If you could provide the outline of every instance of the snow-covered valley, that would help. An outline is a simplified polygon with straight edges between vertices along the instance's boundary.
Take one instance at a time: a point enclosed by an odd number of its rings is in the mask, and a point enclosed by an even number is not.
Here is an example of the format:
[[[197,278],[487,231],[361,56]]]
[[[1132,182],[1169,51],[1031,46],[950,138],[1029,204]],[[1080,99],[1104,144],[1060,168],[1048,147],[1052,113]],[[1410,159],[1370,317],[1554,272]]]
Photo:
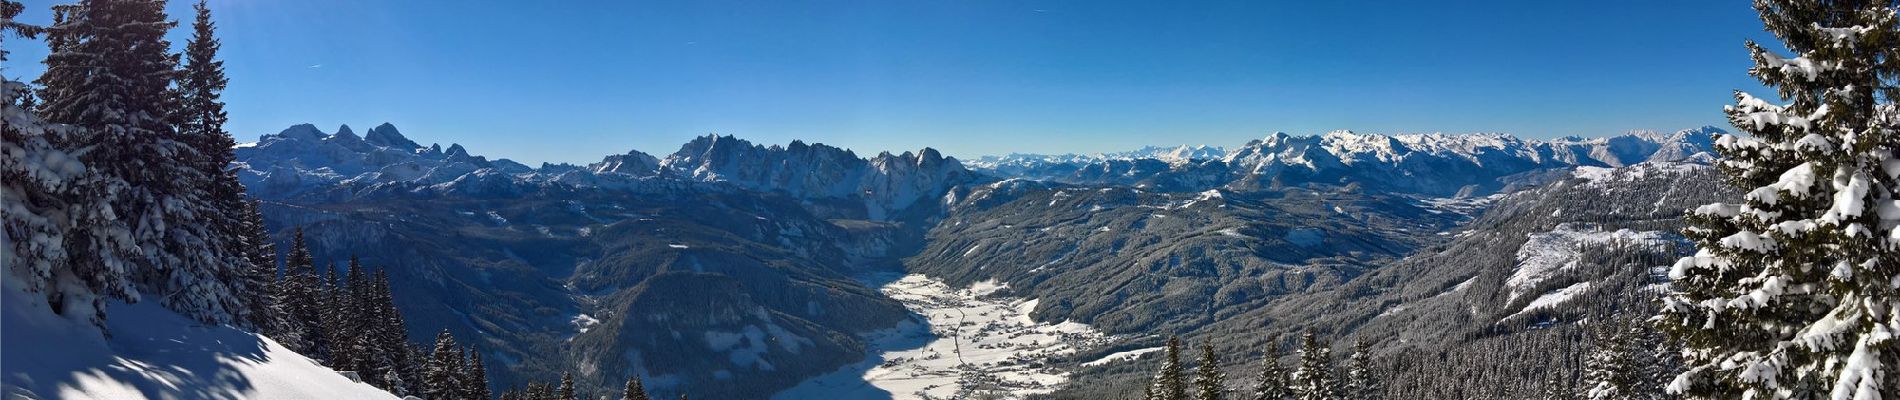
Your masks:
[[[804,382],[773,397],[777,399],[940,399],[985,397],[1018,398],[1030,394],[1047,392],[1068,379],[1068,373],[1045,362],[1048,358],[1103,344],[1110,338],[1084,324],[1069,322],[1050,324],[1033,321],[1028,315],[1038,301],[992,295],[1004,287],[982,281],[966,289],[955,289],[938,280],[919,274],[899,276],[893,275],[875,277],[872,282],[884,282],[878,290],[902,303],[916,315],[899,326],[865,335],[871,343],[866,359]]]

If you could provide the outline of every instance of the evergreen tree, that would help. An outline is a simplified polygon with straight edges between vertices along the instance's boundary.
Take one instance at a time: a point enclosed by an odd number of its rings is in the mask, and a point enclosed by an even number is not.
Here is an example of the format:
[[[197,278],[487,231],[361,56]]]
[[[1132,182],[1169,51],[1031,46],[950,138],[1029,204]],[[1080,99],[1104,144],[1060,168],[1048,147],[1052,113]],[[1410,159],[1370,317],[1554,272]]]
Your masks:
[[[164,34],[177,23],[166,17],[163,0],[84,0],[55,8],[56,25],[47,28],[49,53],[41,77],[40,116],[51,122],[67,124],[83,131],[83,151],[76,152],[84,164],[127,183],[122,189],[100,193],[116,220],[124,221],[138,250],[136,263],[80,272],[105,277],[130,276],[138,292],[151,293],[160,303],[184,315],[206,322],[241,322],[245,307],[234,287],[245,272],[240,255],[207,218],[236,211],[218,208],[207,189],[214,182],[191,162],[201,158],[174,124],[180,107],[172,87],[179,62]]]
[[[372,318],[371,287],[367,273],[356,256],[351,255],[346,273],[343,278],[344,286],[339,289],[339,312],[342,318],[339,322],[343,345],[346,349],[348,367],[355,371],[361,371],[365,374],[378,369],[376,338],[374,333],[376,321]],[[370,380],[372,385],[382,387],[380,376]]]
[[[624,390],[622,400],[650,400],[649,396],[646,392],[641,381],[636,374],[628,379]]]
[[[530,382],[524,392],[524,398],[532,400],[555,400],[556,398],[552,387],[544,383],[536,382]]]
[[[1337,383],[1333,377],[1330,349],[1316,340],[1315,335],[1309,332],[1302,335],[1302,346],[1299,352],[1300,364],[1292,375],[1291,386],[1299,400],[1332,400],[1341,398]]]
[[[1632,338],[1633,345],[1626,347],[1633,352],[1631,358],[1638,360],[1637,376],[1632,378],[1638,384],[1634,389],[1638,399],[1649,400],[1661,400],[1674,398],[1665,390],[1672,379],[1681,372],[1681,360],[1678,346],[1669,343],[1667,338],[1650,323],[1641,320],[1631,321],[1627,329],[1627,335]]]
[[[318,289],[319,319],[322,329],[321,334],[323,338],[318,349],[319,359],[323,360],[327,366],[340,370],[350,370],[349,362],[350,358],[346,344],[348,333],[345,326],[342,304],[339,287],[340,281],[336,273],[336,266],[333,261],[323,270]]]
[[[294,327],[289,312],[279,296],[278,283],[277,251],[270,237],[256,199],[242,201],[240,219],[239,248],[248,261],[250,272],[245,275],[247,291],[244,298],[251,308],[250,323],[260,334],[276,338],[289,332]]]
[[[113,212],[107,193],[122,191],[127,183],[81,162],[72,152],[89,144],[90,137],[82,129],[45,122],[22,106],[30,93],[24,83],[0,78],[0,194],[0,223],[8,248],[0,249],[0,264],[26,291],[41,295],[52,312],[90,320],[96,325],[103,326],[105,301],[112,299],[130,299],[136,295],[128,269],[140,259],[136,243],[126,234],[131,229]],[[18,3],[0,1],[0,39],[12,34],[32,38],[42,29],[11,20],[24,8]],[[0,50],[0,68],[6,63],[4,50]]]
[[[1196,393],[1195,400],[1224,400],[1226,390],[1224,386],[1225,376],[1219,369],[1218,359],[1211,345],[1202,344],[1202,353],[1197,370],[1197,374],[1193,382]]]
[[[386,269],[377,269],[374,278],[360,278],[365,280],[359,306],[359,326],[358,347],[363,355],[364,368],[379,377],[380,386],[394,393],[407,393],[409,383],[417,381],[409,354],[412,348],[406,337],[406,330],[399,312],[394,308]]]
[[[1166,344],[1163,363],[1149,387],[1145,400],[1190,400],[1188,388],[1188,383],[1185,372],[1180,360],[1180,342],[1178,338],[1171,336]]]
[[[1287,381],[1288,373],[1278,362],[1279,348],[1277,343],[1270,343],[1263,361],[1258,379],[1253,394],[1252,400],[1285,400],[1294,396]]]
[[[1671,383],[1669,390],[1695,398],[1869,399],[1900,391],[1893,366],[1900,353],[1890,331],[1900,302],[1892,283],[1900,280],[1900,215],[1889,212],[1896,197],[1900,115],[1892,101],[1900,96],[1900,3],[1892,0],[1758,0],[1753,3],[1765,25],[1795,57],[1787,57],[1751,41],[1745,44],[1755,63],[1749,73],[1776,90],[1784,105],[1736,91],[1737,104],[1726,108],[1730,122],[1748,135],[1724,135],[1715,140],[1721,169],[1746,195],[1741,203],[1716,203],[1693,210],[1684,234],[1696,243],[1698,252],[1677,262],[1669,272],[1674,290],[1662,306],[1663,329],[1683,341],[1686,370]]]
[[[225,278],[243,305],[239,310],[245,324],[261,329],[270,323],[270,316],[275,313],[270,302],[269,277],[262,275],[262,266],[255,264],[257,249],[251,248],[253,228],[248,226],[251,208],[231,163],[236,160],[233,150],[235,142],[223,126],[228,118],[219,96],[229,83],[217,54],[220,46],[208,6],[201,0],[194,5],[196,16],[193,25],[193,35],[186,45],[185,59],[175,90],[179,108],[173,115],[181,141],[192,149],[197,158],[191,161],[190,167],[207,180],[203,189],[207,208],[198,217],[211,227],[212,242],[219,244],[217,255],[230,265]]]
[[[1,108],[0,139],[0,184],[5,184],[7,212],[0,214],[11,249],[0,250],[0,263],[18,277],[26,290],[43,295],[50,309],[64,315],[81,316],[103,327],[105,301],[113,299],[136,299],[132,268],[143,259],[137,241],[128,234],[133,229],[123,211],[115,209],[116,194],[130,190],[129,183],[108,169],[80,157],[97,136],[86,126],[54,125],[60,122],[10,105],[33,103],[26,85],[10,80],[0,80]],[[0,40],[9,35],[32,38],[44,32],[50,52],[63,58],[48,62],[49,69],[42,74],[42,81],[58,81],[63,94],[76,95],[89,91],[79,86],[97,72],[98,60],[80,60],[87,55],[69,49],[80,33],[97,28],[69,22],[74,5],[55,8],[53,24],[49,29],[21,23],[12,19],[25,8],[17,3],[0,2],[0,13],[9,16],[0,23]],[[0,64],[5,64],[5,51],[0,48]],[[42,101],[38,109],[43,113],[46,107]]]
[[[44,31],[44,27],[18,22],[15,18],[24,11],[25,7],[22,3],[11,0],[0,0],[0,45],[4,44],[5,39],[9,34],[23,38],[30,39],[36,38]],[[0,62],[6,61],[8,52],[4,48],[4,46],[0,46]],[[8,98],[9,104],[13,104],[14,99]],[[22,110],[31,109],[33,107],[26,107]]]
[[[490,399],[491,395],[486,374],[486,370],[480,354],[472,346],[468,351],[466,356],[468,366],[466,370],[467,375],[463,378],[467,384],[466,388],[467,397],[473,399]]]
[[[319,358],[319,352],[323,345],[324,333],[322,317],[320,279],[315,273],[315,261],[305,242],[302,228],[296,228],[293,233],[291,247],[285,262],[285,272],[278,285],[278,300],[289,316],[288,320],[293,325],[287,335],[278,339],[291,349],[314,358]]]
[[[1632,352],[1626,332],[1609,326],[1600,326],[1593,329],[1592,339],[1595,347],[1586,360],[1584,367],[1584,398],[1592,400],[1630,399],[1637,398],[1634,389],[1638,384],[1634,380],[1638,361],[1631,358]]]
[[[575,390],[573,378],[571,372],[564,372],[562,376],[561,382],[556,394],[558,400],[579,400]]]
[[[1343,391],[1342,394],[1352,399],[1375,400],[1383,398],[1383,389],[1372,368],[1370,354],[1367,348],[1367,343],[1362,339],[1355,341],[1353,352],[1347,359]]]
[[[437,337],[433,351],[424,368],[424,375],[422,389],[423,396],[429,399],[450,399],[458,397],[463,386],[459,378],[460,374],[458,358],[460,351],[454,339],[445,328]]]
[[[1549,377],[1544,384],[1540,393],[1539,399],[1544,400],[1572,400],[1577,398],[1572,389],[1565,379],[1561,378],[1562,374],[1561,371],[1548,371]]]

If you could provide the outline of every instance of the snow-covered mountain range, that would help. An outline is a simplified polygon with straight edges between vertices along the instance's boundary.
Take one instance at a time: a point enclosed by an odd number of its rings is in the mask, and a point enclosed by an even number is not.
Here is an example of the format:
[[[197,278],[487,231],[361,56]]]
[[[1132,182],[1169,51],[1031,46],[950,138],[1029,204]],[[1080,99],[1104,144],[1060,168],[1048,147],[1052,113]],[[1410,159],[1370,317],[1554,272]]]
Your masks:
[[[983,157],[971,163],[971,169],[992,175],[1085,184],[1126,185],[1171,191],[1196,191],[1217,188],[1240,190],[1278,186],[1360,184],[1371,188],[1439,196],[1487,194],[1508,185],[1499,178],[1547,169],[1583,166],[1618,167],[1650,161],[1705,162],[1713,158],[1713,135],[1725,133],[1716,127],[1704,127],[1673,132],[1637,131],[1609,137],[1591,138],[1568,137],[1550,140],[1525,140],[1506,134],[1366,134],[1343,131],[1304,136],[1276,133],[1228,151],[1206,146],[1150,147],[1130,152],[1089,155],[1045,155],[1023,154]]]
[[[1339,132],[1309,136],[1275,134],[1232,149],[1207,146],[1155,146],[1127,152],[1087,155],[985,157],[969,164],[930,149],[868,156],[825,144],[761,145],[730,136],[702,135],[659,157],[638,150],[609,155],[594,163],[528,165],[476,155],[459,145],[421,145],[385,123],[359,136],[346,126],[330,132],[302,124],[236,148],[240,177],[253,194],[271,201],[264,210],[278,235],[302,227],[321,260],[359,255],[368,263],[392,266],[392,284],[404,288],[416,324],[494,339],[487,350],[496,360],[521,360],[496,380],[546,379],[572,364],[597,373],[580,376],[583,386],[606,387],[628,373],[649,378],[650,389],[755,399],[851,363],[875,342],[855,335],[907,320],[904,308],[852,276],[885,268],[925,273],[959,286],[986,280],[1009,281],[1012,293],[1045,300],[1031,310],[1038,320],[1075,320],[1110,333],[1131,335],[1168,327],[1198,326],[1193,313],[1162,306],[1262,295],[1286,296],[1343,285],[1452,238],[1441,235],[1497,203],[1500,192],[1538,193],[1603,169],[1708,162],[1715,128],[1624,134],[1610,137],[1527,140],[1501,134],[1380,135]],[[1253,276],[1265,281],[1211,279],[1204,288],[1156,298],[1165,282],[1114,289],[1159,269],[1198,277]],[[778,330],[766,336],[793,338],[784,348],[698,339]],[[1219,303],[1245,315],[1290,319],[1296,315],[1240,300]],[[1151,344],[1137,340],[1077,352],[1076,360],[1093,360]],[[1522,296],[1498,300],[1525,311],[1558,303],[1524,305],[1560,288],[1526,287]],[[1363,307],[1368,316],[1384,312],[1368,304],[1303,295],[1305,299]]]
[[[590,165],[544,164],[536,169],[507,159],[492,160],[471,154],[460,144],[423,146],[403,135],[387,122],[358,137],[347,124],[328,134],[309,124],[296,125],[236,148],[240,178],[254,194],[263,198],[340,200],[399,194],[502,196],[549,186],[646,191],[674,191],[690,185],[699,190],[743,190],[782,193],[806,200],[861,200],[862,209],[855,213],[878,221],[972,177],[961,163],[930,148],[898,154],[884,152],[865,159],[849,150],[821,144],[758,145],[730,136],[707,135],[684,144],[678,151],[661,159],[637,150],[608,156]]]

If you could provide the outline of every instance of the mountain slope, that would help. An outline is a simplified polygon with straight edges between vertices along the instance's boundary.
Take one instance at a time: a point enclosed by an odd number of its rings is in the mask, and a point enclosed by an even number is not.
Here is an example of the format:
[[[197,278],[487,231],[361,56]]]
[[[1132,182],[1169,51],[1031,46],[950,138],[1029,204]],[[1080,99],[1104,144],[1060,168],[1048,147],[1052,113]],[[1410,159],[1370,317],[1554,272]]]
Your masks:
[[[0,341],[0,382],[5,398],[36,399],[82,398],[103,399],[286,399],[397,399],[391,394],[350,379],[264,337],[225,326],[203,326],[149,301],[136,304],[110,304],[106,338],[90,323],[70,320],[52,313],[34,297],[8,285],[0,310],[0,326],[7,327]]]
[[[971,177],[958,163],[931,150],[861,159],[846,150],[823,145],[759,146],[727,136],[703,136],[662,160],[637,151],[612,155],[590,166],[550,165],[513,171],[475,156],[435,159],[426,147],[412,151],[419,156],[387,156],[408,144],[344,147],[341,135],[294,129],[238,151],[245,164],[264,186],[283,173],[306,179],[266,193],[265,218],[279,236],[301,226],[320,262],[358,255],[365,265],[386,268],[414,337],[426,337],[445,327],[459,337],[477,338],[497,387],[553,379],[570,370],[583,388],[612,388],[637,374],[655,394],[754,399],[862,358],[865,342],[856,333],[889,327],[908,317],[905,308],[852,278],[866,268],[895,266],[893,256],[914,249],[942,191]],[[379,142],[397,143],[392,128],[379,128]]]
[[[1647,163],[1619,168],[1584,167],[1549,183],[1518,192],[1495,196],[1481,213],[1403,256],[1384,260],[1345,282],[1261,298],[1206,325],[1154,332],[1182,334],[1187,341],[1211,343],[1220,352],[1242,360],[1258,360],[1269,342],[1285,348],[1303,331],[1330,338],[1339,352],[1361,337],[1374,345],[1377,353],[1391,356],[1400,372],[1390,381],[1419,383],[1388,386],[1388,398],[1524,398],[1519,389],[1542,384],[1547,375],[1525,376],[1510,371],[1572,371],[1586,345],[1575,322],[1607,314],[1646,314],[1660,279],[1653,268],[1671,262],[1684,249],[1675,236],[1683,211],[1726,194],[1712,168],[1695,164]],[[1086,369],[1059,398],[1094,398],[1113,393],[1151,373],[1154,359],[1146,359]],[[1484,361],[1452,375],[1436,368],[1448,359],[1466,357]],[[1116,351],[1152,347],[1151,339],[1108,348]]]

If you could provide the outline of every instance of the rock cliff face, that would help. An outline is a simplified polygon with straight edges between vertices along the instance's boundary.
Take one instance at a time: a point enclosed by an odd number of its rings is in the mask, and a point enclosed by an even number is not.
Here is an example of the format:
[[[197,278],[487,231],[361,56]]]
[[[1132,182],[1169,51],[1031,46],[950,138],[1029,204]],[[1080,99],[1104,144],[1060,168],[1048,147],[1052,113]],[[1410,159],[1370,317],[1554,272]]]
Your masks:
[[[761,146],[729,136],[711,135],[695,139],[659,163],[662,170],[699,181],[728,182],[751,190],[783,192],[801,198],[841,199],[860,198],[863,202],[865,215],[868,219],[883,220],[923,199],[943,192],[952,186],[969,180],[972,176],[956,159],[944,157],[935,150],[930,148],[899,154],[881,153],[868,159],[860,158],[851,151],[821,144],[807,144],[796,140],[786,146]]]

